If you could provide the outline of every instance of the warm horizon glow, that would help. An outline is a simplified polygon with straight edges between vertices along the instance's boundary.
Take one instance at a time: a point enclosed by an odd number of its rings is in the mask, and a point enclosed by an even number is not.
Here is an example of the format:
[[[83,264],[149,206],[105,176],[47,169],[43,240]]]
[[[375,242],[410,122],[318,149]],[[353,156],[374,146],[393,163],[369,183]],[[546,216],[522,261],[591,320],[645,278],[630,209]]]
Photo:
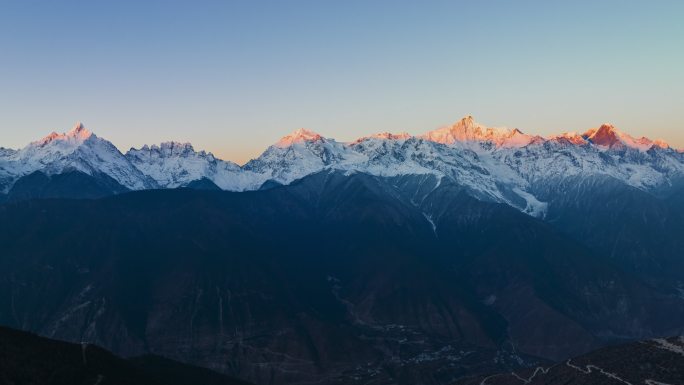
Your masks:
[[[300,126],[344,142],[382,132],[420,134],[450,124],[470,113],[486,126],[518,128],[528,134],[546,136],[575,131],[579,133],[608,121],[635,138],[663,139],[675,148],[684,148],[684,50],[678,49],[684,40],[684,3],[677,1],[644,2],[608,0],[555,3],[527,1],[457,2],[275,2],[156,1],[142,2],[9,2],[0,11],[1,92],[0,146],[19,148],[54,131],[63,132],[79,120],[123,151],[171,140],[192,143],[196,149],[242,164]]]

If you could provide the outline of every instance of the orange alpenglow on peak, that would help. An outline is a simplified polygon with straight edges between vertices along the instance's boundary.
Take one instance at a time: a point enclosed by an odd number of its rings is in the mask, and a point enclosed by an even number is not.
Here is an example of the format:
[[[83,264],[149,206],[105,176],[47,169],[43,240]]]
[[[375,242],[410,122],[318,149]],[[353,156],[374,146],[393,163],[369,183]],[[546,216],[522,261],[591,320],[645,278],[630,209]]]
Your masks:
[[[637,149],[642,151],[646,151],[655,146],[661,148],[666,149],[670,147],[664,140],[656,140],[654,141],[645,137],[635,138],[618,130],[611,124],[605,123],[597,129],[588,130],[584,135],[587,140],[596,145],[609,148],[618,147],[627,147]]]
[[[586,132],[585,135],[591,142],[597,145],[611,147],[618,143],[622,143],[619,136],[619,130],[618,132],[612,124],[605,123],[597,129],[593,129]]]
[[[72,129],[65,133],[61,133],[53,132],[36,142],[34,142],[40,145],[44,145],[57,140],[66,141],[74,141],[81,142],[87,139],[92,136],[92,132],[85,128],[85,127],[81,122],[77,122]]]
[[[661,139],[657,139],[653,141],[653,145],[662,149],[666,149],[670,147],[668,143],[665,141]]]
[[[74,135],[78,134],[82,132],[87,132],[87,130],[83,124],[83,123],[79,121],[80,122],[76,122],[74,126],[72,128],[68,133],[69,134]]]
[[[587,143],[585,137],[575,132],[568,132],[553,136],[548,139],[558,141],[565,141],[575,145],[582,145]]]
[[[370,139],[393,140],[404,140],[408,139],[412,137],[409,133],[403,132],[396,134],[388,132],[382,132],[362,137],[354,141],[353,143],[359,143],[365,140]]]
[[[411,135],[406,132],[402,132],[397,134],[395,134],[388,132],[384,132],[380,133],[374,134],[369,137],[374,138],[383,139],[400,140],[407,139],[411,137]]]
[[[287,147],[292,145],[296,143],[301,143],[309,141],[317,141],[323,139],[323,137],[317,133],[301,128],[294,131],[290,134],[285,136],[279,140],[276,144],[276,146],[281,147]]]
[[[422,136],[422,138],[430,141],[448,145],[460,142],[480,142],[482,141],[491,142],[498,146],[508,146],[517,147],[529,144],[534,139],[532,136],[522,133],[519,129],[514,129],[494,127],[487,127],[476,122],[470,114],[450,126],[445,127],[430,131]]]

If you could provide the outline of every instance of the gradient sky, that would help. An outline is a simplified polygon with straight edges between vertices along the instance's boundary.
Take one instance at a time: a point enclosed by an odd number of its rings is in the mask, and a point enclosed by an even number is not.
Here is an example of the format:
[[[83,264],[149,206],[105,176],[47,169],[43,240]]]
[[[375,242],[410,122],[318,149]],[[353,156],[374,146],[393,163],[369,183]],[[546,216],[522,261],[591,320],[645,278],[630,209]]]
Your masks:
[[[124,151],[133,146],[169,140],[188,141],[223,158],[243,163],[289,132],[302,126],[342,141],[381,131],[406,131],[416,135],[471,115],[486,125],[517,127],[526,132],[543,135],[565,131],[581,131],[608,121],[632,135],[659,138],[684,148],[684,1],[652,1],[296,1],[62,1],[0,0],[0,146],[18,148],[53,131],[66,131],[79,119],[99,136],[107,138]]]

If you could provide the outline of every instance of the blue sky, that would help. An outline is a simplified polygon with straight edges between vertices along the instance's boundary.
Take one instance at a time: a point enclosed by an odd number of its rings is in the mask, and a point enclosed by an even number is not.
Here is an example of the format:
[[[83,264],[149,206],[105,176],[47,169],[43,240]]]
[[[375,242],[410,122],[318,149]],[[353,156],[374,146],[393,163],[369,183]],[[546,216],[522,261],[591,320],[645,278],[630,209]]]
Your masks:
[[[219,156],[242,163],[291,130],[304,127],[343,141],[378,131],[406,131],[416,134],[450,123],[469,113],[485,125],[516,127],[534,134],[579,131],[610,121],[627,133],[663,139],[684,148],[684,1],[665,1],[310,1],[23,1],[0,1],[0,146],[19,147],[54,130],[65,131],[78,120],[125,151],[130,147],[167,140],[188,141]]]

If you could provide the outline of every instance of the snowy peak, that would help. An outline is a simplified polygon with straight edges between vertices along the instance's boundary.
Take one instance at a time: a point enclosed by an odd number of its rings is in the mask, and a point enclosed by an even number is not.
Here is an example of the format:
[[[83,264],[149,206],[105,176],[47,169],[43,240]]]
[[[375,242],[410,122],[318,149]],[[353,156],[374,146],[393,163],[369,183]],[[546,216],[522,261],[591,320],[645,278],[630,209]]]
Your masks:
[[[459,126],[469,130],[485,127],[478,123],[477,123],[471,115],[468,115],[459,120],[455,125],[455,126]]]
[[[85,127],[81,122],[77,122],[73,127],[66,135],[70,137],[74,137],[85,138],[90,137],[92,133],[88,130]]]
[[[473,117],[469,115],[461,119],[452,125],[427,132],[423,137],[428,140],[443,144],[452,144],[456,142],[476,141],[482,139],[485,135],[486,127],[474,121]]]
[[[283,184],[287,184],[295,180],[327,168],[339,168],[341,164],[350,163],[353,159],[364,158],[353,151],[348,144],[338,142],[332,139],[327,139],[314,132],[303,129],[299,129],[284,137],[279,141],[265,150],[260,156],[248,162],[241,168],[263,182],[270,180]]]
[[[185,142],[167,141],[157,145],[150,145],[152,146],[145,145],[139,149],[131,148],[128,153],[134,153],[138,152],[145,153],[157,153],[159,157],[175,157],[192,156],[196,154],[203,156],[209,156],[213,157],[213,155],[204,151],[196,152],[192,144]]]
[[[403,132],[396,134],[391,133],[387,132],[383,132],[383,133],[374,134],[369,137],[378,139],[395,140],[404,140],[408,139],[412,136],[411,135],[405,132]]]
[[[657,139],[653,141],[653,146],[654,146],[661,149],[665,149],[670,148],[669,144],[665,141],[661,139]]]
[[[607,123],[602,125],[597,129],[593,129],[586,132],[584,136],[591,142],[596,145],[607,147],[613,147],[617,145],[624,144],[620,137],[621,133],[612,125]]]
[[[369,139],[392,140],[405,140],[411,138],[412,136],[406,132],[402,132],[397,134],[395,134],[388,132],[384,132],[362,137],[352,143],[359,143],[365,140]]]
[[[285,136],[274,145],[281,148],[288,147],[294,144],[298,143],[318,141],[323,139],[323,137],[317,133],[301,128],[294,131],[290,134]]]
[[[565,143],[578,146],[583,145],[587,143],[585,137],[575,132],[562,133],[562,134],[549,137],[549,140],[556,142]]]
[[[33,142],[33,144],[40,145],[44,145],[49,143],[59,138],[61,135],[54,131],[49,134],[41,139],[35,142]]]
[[[630,148],[642,151],[646,151],[653,147],[665,149],[670,147],[667,143],[661,140],[654,141],[645,137],[635,138],[616,129],[613,125],[607,123],[602,125],[597,129],[591,129],[584,134],[584,137],[592,143],[605,148]]]
[[[500,146],[509,147],[523,147],[531,143],[535,138],[534,136],[528,135],[516,128],[510,130],[508,135],[504,135],[503,137],[500,137],[498,141],[494,142]]]
[[[145,175],[154,180],[162,188],[175,188],[185,186],[193,182],[205,179],[210,180],[221,188],[231,190],[241,190],[240,179],[240,167],[234,163],[217,159],[212,153],[203,151],[196,151],[190,143],[183,143],[171,141],[155,145],[146,145],[139,149],[132,148],[124,156]]]
[[[69,171],[78,171],[96,177],[107,175],[128,189],[142,189],[156,186],[130,163],[112,143],[95,135],[78,122],[68,131],[61,134],[54,132],[40,140],[31,143],[18,151],[8,153],[4,158],[3,171],[12,182],[4,186],[3,190],[7,190],[17,179],[37,171],[50,175],[60,174]]]
[[[72,129],[65,133],[60,134],[56,132],[51,133],[37,142],[33,142],[34,145],[44,146],[48,144],[56,141],[69,142],[75,144],[80,144],[82,143],[93,135],[81,122],[77,122]]]
[[[460,120],[453,125],[430,131],[421,137],[433,142],[450,145],[460,142],[464,143],[481,142],[489,142],[499,147],[503,146],[508,147],[519,147],[527,145],[533,140],[532,136],[523,133],[517,129],[487,127],[478,123],[469,115]]]

